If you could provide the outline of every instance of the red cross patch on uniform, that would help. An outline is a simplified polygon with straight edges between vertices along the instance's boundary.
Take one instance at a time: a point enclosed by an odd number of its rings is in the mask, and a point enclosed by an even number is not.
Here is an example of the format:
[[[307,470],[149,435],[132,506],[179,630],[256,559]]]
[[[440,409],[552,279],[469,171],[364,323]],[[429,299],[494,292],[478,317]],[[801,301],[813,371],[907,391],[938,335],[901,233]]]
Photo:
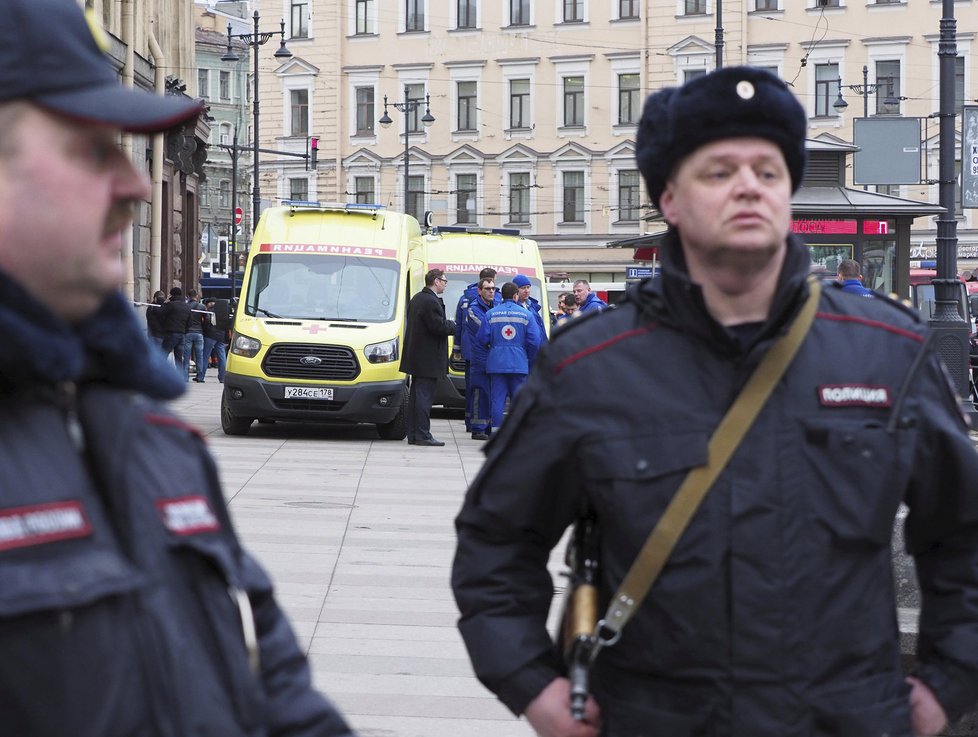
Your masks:
[[[165,527],[172,533],[176,535],[191,535],[206,532],[212,532],[220,530],[220,523],[213,512],[207,499],[203,496],[196,495],[177,498],[158,500],[156,504]]]
[[[76,538],[92,536],[92,528],[80,501],[62,501],[0,510],[0,551]]]
[[[506,340],[512,340],[516,335],[516,329],[511,325],[505,325],[501,331],[501,336]]]

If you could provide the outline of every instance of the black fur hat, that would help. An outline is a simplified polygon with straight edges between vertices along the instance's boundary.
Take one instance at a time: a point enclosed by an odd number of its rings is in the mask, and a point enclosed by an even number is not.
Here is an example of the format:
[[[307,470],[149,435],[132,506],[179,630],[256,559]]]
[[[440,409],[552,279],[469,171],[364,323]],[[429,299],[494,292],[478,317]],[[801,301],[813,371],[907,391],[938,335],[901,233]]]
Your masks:
[[[665,88],[647,97],[637,134],[636,159],[653,201],[658,205],[668,179],[680,161],[702,145],[722,139],[741,137],[758,137],[770,140],[781,148],[790,173],[793,191],[799,187],[804,173],[806,158],[805,142],[808,116],[784,82],[766,70],[745,66],[723,68],[693,80],[678,88]]]

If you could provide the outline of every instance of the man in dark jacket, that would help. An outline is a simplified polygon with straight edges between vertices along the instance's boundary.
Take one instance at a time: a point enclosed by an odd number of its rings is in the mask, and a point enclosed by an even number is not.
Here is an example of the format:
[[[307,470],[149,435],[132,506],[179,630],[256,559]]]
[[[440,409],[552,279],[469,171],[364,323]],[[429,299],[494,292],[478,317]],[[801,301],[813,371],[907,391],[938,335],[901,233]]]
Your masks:
[[[759,362],[795,318],[810,293],[808,248],[790,234],[791,196],[804,175],[806,115],[784,82],[760,68],[729,67],[649,97],[638,128],[636,156],[650,195],[671,227],[663,245],[663,277],[638,283],[617,308],[572,320],[545,346],[504,427],[488,445],[488,457],[456,520],[459,542],[452,575],[461,629],[477,675],[513,712],[525,714],[538,733],[550,737],[722,736],[779,737],[930,736],[978,702],[978,458],[942,366],[916,313],[884,297],[854,300],[835,289],[822,290],[815,319],[798,353],[686,528],[647,597],[637,604],[613,595],[689,470],[708,464],[711,435]],[[591,693],[581,722],[568,713],[569,683],[545,625],[554,588],[547,567],[549,552],[584,507],[594,511],[599,535],[598,599],[636,608],[617,642],[600,649],[591,669]],[[909,507],[904,538],[916,561],[922,600],[915,670],[907,680],[902,673],[890,551],[892,527],[901,501]]]
[[[204,344],[203,325],[205,318],[205,307],[198,299],[198,294],[196,290],[190,289],[187,294],[187,302],[190,312],[187,322],[184,340],[184,374],[189,377],[189,364],[192,355],[195,366],[195,383],[204,383]]]
[[[435,439],[430,432],[430,416],[432,403],[437,382],[446,376],[448,368],[448,336],[455,334],[455,322],[446,319],[444,302],[440,296],[445,290],[447,279],[441,269],[431,269],[425,276],[425,287],[411,299],[408,305],[403,354],[400,364],[400,370],[412,376],[409,398],[407,439],[409,444],[425,446],[443,446],[445,442]]]
[[[161,315],[160,319],[164,335],[162,346],[164,354],[168,357],[172,352],[175,365],[182,372],[184,379],[189,379],[185,347],[187,328],[192,316],[191,308],[180,287],[172,287],[170,291],[170,297],[166,304],[161,308]]]
[[[201,110],[194,100],[121,88],[110,60],[103,55],[78,3],[73,0],[5,0],[0,35],[0,327],[5,340],[0,359],[0,706],[3,735],[102,737],[141,735],[268,737],[350,737],[350,730],[333,707],[311,687],[309,666],[259,564],[242,549],[220,491],[216,466],[198,432],[170,413],[163,402],[183,393],[183,384],[157,350],[150,350],[133,308],[118,290],[123,276],[122,243],[136,205],[150,196],[149,182],[117,144],[121,131],[157,132],[193,119]],[[60,216],[49,216],[56,201]]]
[[[227,301],[223,300],[219,303],[214,297],[204,299],[204,308],[207,312],[203,325],[204,346],[203,351],[203,369],[200,373],[201,381],[204,381],[211,356],[216,357],[218,381],[223,384],[226,367],[226,342],[229,328],[228,307]]]
[[[152,303],[146,307],[146,314],[147,334],[151,343],[158,348],[162,350],[162,345],[165,334],[163,329],[162,318],[163,317],[161,309],[166,302],[166,296],[163,291],[159,290],[154,293]]]

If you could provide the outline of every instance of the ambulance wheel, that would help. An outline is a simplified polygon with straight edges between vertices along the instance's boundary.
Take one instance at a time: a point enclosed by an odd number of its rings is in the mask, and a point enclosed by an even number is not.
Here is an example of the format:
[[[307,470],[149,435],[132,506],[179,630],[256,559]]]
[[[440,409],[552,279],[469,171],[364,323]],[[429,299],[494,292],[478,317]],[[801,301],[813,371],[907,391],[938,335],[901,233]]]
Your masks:
[[[230,408],[226,397],[222,397],[221,410],[221,423],[223,432],[227,435],[234,436],[243,436],[247,434],[253,421],[253,418],[243,417],[238,416],[233,413]]]
[[[403,440],[407,434],[407,422],[408,392],[404,389],[401,404],[396,415],[393,420],[387,423],[381,423],[377,424],[377,430],[380,437],[385,440]]]

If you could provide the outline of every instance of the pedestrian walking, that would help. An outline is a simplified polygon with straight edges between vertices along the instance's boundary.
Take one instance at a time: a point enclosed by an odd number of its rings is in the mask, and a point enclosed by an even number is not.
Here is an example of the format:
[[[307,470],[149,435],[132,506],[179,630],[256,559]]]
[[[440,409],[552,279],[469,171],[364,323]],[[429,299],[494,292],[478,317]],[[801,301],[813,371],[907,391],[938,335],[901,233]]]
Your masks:
[[[333,707],[311,688],[310,668],[259,564],[242,549],[217,482],[217,470],[199,432],[169,412],[165,403],[185,390],[158,350],[150,350],[130,301],[120,291],[126,261],[119,256],[136,207],[151,195],[148,178],[135,168],[118,143],[121,132],[155,133],[193,120],[202,110],[197,100],[123,88],[76,0],[4,0],[0,44],[0,323],[5,343],[0,355],[0,695],[3,734],[39,737],[133,735],[266,735],[270,737],[350,737],[351,731]]]
[[[217,299],[207,297],[204,301],[204,309],[210,313],[203,322],[203,369],[200,373],[201,383],[206,379],[206,371],[213,356],[217,362],[217,374],[219,383],[223,383],[226,369],[226,344],[229,327],[228,311],[226,306],[218,310]]]
[[[453,321],[446,319],[444,302],[440,296],[444,291],[448,281],[442,270],[435,268],[425,274],[425,287],[412,298],[408,305],[403,354],[400,363],[400,369],[411,376],[408,410],[407,437],[409,444],[424,446],[444,446],[444,442],[434,438],[430,431],[430,415],[437,381],[446,379],[448,367],[448,336],[454,334],[456,327]]]
[[[486,368],[490,385],[491,426],[494,430],[502,425],[506,404],[514,398],[526,379],[530,365],[534,359],[541,341],[537,320],[529,311],[516,302],[519,288],[512,282],[506,282],[502,288],[502,303],[488,310],[474,342],[487,349]]]
[[[662,247],[662,276],[632,285],[617,308],[568,322],[545,347],[457,516],[458,545],[452,577],[463,636],[477,676],[541,735],[555,737],[636,737],[640,735],[750,735],[754,737],[844,737],[934,735],[978,703],[978,569],[978,457],[943,368],[917,313],[883,296],[854,300],[810,278],[810,249],[791,232],[791,198],[804,177],[807,114],[784,82],[761,68],[733,66],[650,95],[639,123],[635,155],[650,197],[669,225]],[[575,527],[574,583],[593,583],[600,609],[562,663],[545,625],[554,587],[547,569],[549,553],[572,523]],[[920,578],[921,608],[913,673],[903,674],[890,547],[900,503],[908,505],[904,537]]]

